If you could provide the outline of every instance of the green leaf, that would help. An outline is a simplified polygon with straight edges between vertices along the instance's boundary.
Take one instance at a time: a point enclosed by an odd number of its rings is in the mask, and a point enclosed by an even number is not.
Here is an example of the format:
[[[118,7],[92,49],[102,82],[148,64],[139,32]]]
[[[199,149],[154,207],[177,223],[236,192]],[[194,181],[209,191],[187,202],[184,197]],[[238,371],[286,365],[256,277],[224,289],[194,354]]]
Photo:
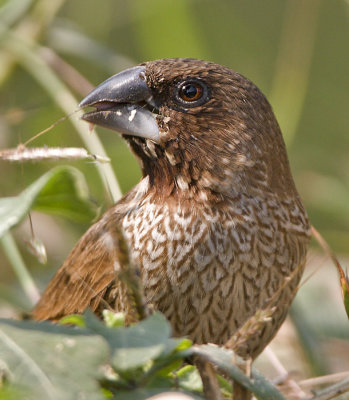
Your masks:
[[[100,400],[104,398],[102,394],[97,380],[101,377],[100,369],[108,360],[108,347],[104,339],[84,330],[54,325],[47,323],[22,322],[0,319],[0,346],[1,362],[6,365],[7,376],[12,386],[25,388],[26,392],[25,400],[43,399],[52,400],[72,400],[85,398],[91,400]]]
[[[195,367],[191,365],[187,365],[179,370],[176,374],[178,378],[178,381],[179,385],[182,389],[191,390],[202,392],[203,388],[202,381],[200,375],[198,371]]]
[[[221,390],[222,395],[227,398],[231,398],[233,393],[232,383],[223,377],[219,375],[217,375],[217,379]]]
[[[153,364],[149,370],[148,368],[144,377],[144,381],[147,381],[147,387],[154,387],[154,381],[156,385],[156,377],[164,377],[173,376],[172,372],[178,370],[181,366],[183,364],[183,360],[192,354],[191,346],[192,342],[187,339],[176,339],[170,338],[167,342],[164,350],[159,357],[155,360],[153,360]]]
[[[85,327],[85,320],[83,316],[79,314],[70,314],[60,319],[58,323],[61,325],[73,325],[81,327]]]
[[[96,206],[91,203],[88,196],[88,191],[85,179],[82,173],[72,167],[58,167],[51,170],[43,175],[20,194],[18,196],[5,198],[0,199],[0,237],[7,231],[17,224],[25,217],[32,207],[37,210],[44,212],[64,216],[82,222],[89,221],[96,216]]]
[[[121,312],[115,312],[108,310],[104,309],[102,315],[103,313],[103,318],[105,323],[107,327],[112,328],[124,327],[125,325],[125,314]]]
[[[97,211],[96,205],[91,202],[86,181],[83,174],[75,168],[66,166],[53,169],[39,179],[46,177],[44,184],[41,184],[39,195],[35,198],[34,209],[47,213],[55,214],[69,218],[79,222],[87,222],[96,217]]]
[[[206,360],[217,366],[220,373],[222,372],[237,381],[249,390],[254,393],[257,399],[268,400],[284,400],[283,395],[268,381],[256,370],[252,368],[252,378],[248,378],[232,361],[235,356],[233,352],[224,348],[213,345],[197,345],[192,347],[193,354],[199,355]]]
[[[119,372],[125,371],[139,367],[158,357],[165,351],[171,332],[170,324],[163,315],[159,313],[155,313],[139,323],[127,328],[121,328],[113,329],[107,327],[89,312],[85,314],[86,327],[103,336],[108,342],[112,350],[112,366]]]
[[[176,358],[172,356],[166,358],[166,363],[163,359],[161,362],[155,361],[152,367],[147,374],[147,379],[148,381],[146,387],[157,387],[154,384],[156,378],[160,377],[164,377],[168,378],[170,376],[172,379],[172,372],[178,370],[182,366],[184,357],[180,357]]]
[[[0,386],[0,400],[15,400],[24,399],[26,395],[26,391],[22,388],[20,388],[14,385],[6,383],[6,381],[4,385],[1,381]]]

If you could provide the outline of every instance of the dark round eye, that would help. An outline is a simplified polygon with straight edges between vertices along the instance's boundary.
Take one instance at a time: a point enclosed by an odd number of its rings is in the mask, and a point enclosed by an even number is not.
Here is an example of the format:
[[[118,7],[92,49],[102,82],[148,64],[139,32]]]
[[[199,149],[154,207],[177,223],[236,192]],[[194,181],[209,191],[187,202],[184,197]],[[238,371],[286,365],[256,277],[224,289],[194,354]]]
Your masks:
[[[191,79],[189,80],[183,81],[178,84],[176,94],[177,101],[180,105],[185,106],[185,108],[198,106],[204,103],[208,100],[208,90],[206,85],[203,81],[196,79]]]
[[[179,96],[185,101],[190,102],[195,101],[201,98],[203,93],[203,89],[201,85],[196,82],[194,83],[186,83],[181,86],[179,90]]]

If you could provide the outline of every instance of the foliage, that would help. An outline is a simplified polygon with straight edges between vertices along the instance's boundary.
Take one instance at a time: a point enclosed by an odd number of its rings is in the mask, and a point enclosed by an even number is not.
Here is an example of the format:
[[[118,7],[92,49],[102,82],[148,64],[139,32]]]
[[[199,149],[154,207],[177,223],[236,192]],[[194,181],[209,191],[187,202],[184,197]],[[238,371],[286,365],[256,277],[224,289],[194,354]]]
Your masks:
[[[95,205],[90,201],[86,182],[84,176],[77,169],[70,167],[57,167],[44,174],[16,197],[0,198],[0,237],[6,232],[24,219],[28,214],[31,209],[38,210],[44,212],[68,217],[77,221],[82,222],[89,221],[96,216],[97,209]]]
[[[209,360],[227,375],[243,382],[254,392],[259,399],[280,399],[284,398],[268,382],[261,378],[251,380],[242,374],[238,367],[234,366],[232,352],[212,345],[192,346],[188,339],[174,339],[170,337],[170,324],[160,313],[156,313],[144,320],[130,327],[109,327],[88,311],[82,319],[84,327],[55,325],[45,322],[41,323],[0,320],[0,350],[3,374],[2,383],[4,392],[18,391],[18,399],[24,398],[29,399],[45,398],[54,400],[83,398],[90,399],[117,398],[144,399],[155,393],[178,391],[190,393],[193,399],[203,398],[201,380],[194,366],[183,366],[184,360],[190,360],[191,355],[201,356]]]

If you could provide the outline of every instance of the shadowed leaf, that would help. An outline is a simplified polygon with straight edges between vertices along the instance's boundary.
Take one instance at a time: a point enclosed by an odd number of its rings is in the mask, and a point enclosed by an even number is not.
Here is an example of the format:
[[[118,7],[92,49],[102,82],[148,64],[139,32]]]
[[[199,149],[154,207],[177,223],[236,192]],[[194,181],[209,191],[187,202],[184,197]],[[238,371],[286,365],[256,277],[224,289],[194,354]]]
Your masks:
[[[165,350],[170,337],[171,330],[170,325],[166,318],[159,313],[155,313],[149,317],[143,320],[139,323],[128,328],[122,328],[114,329],[108,328],[91,313],[85,313],[86,327],[103,336],[108,342],[112,350],[112,365],[116,371],[126,371],[130,369],[142,366],[147,362],[160,356]]]
[[[84,331],[66,327],[57,326],[47,323],[22,322],[5,320],[0,320],[0,352],[2,362],[6,364],[9,371],[10,383],[26,389],[26,399],[30,400],[34,399],[71,400],[86,398],[93,400],[103,399],[97,380],[102,375],[99,371],[102,365],[108,361],[108,348],[106,342],[101,338]]]
[[[0,199],[0,237],[7,231],[19,223],[27,215],[31,208],[44,212],[68,217],[77,221],[85,222],[90,220],[96,216],[96,208],[89,199],[87,185],[84,176],[77,169],[70,167],[59,167],[51,170],[43,175],[26,189],[16,197],[9,197]]]

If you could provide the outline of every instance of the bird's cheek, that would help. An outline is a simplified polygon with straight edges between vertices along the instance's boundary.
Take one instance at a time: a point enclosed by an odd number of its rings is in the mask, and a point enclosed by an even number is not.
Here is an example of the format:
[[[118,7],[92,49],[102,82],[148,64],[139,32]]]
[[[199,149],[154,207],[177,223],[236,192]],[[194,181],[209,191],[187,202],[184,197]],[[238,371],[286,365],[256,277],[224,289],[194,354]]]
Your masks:
[[[165,143],[169,140],[171,139],[171,130],[170,128],[172,120],[170,116],[165,114],[165,115],[161,113],[161,114],[157,116],[157,123],[159,128],[160,138],[160,144],[164,144]]]

